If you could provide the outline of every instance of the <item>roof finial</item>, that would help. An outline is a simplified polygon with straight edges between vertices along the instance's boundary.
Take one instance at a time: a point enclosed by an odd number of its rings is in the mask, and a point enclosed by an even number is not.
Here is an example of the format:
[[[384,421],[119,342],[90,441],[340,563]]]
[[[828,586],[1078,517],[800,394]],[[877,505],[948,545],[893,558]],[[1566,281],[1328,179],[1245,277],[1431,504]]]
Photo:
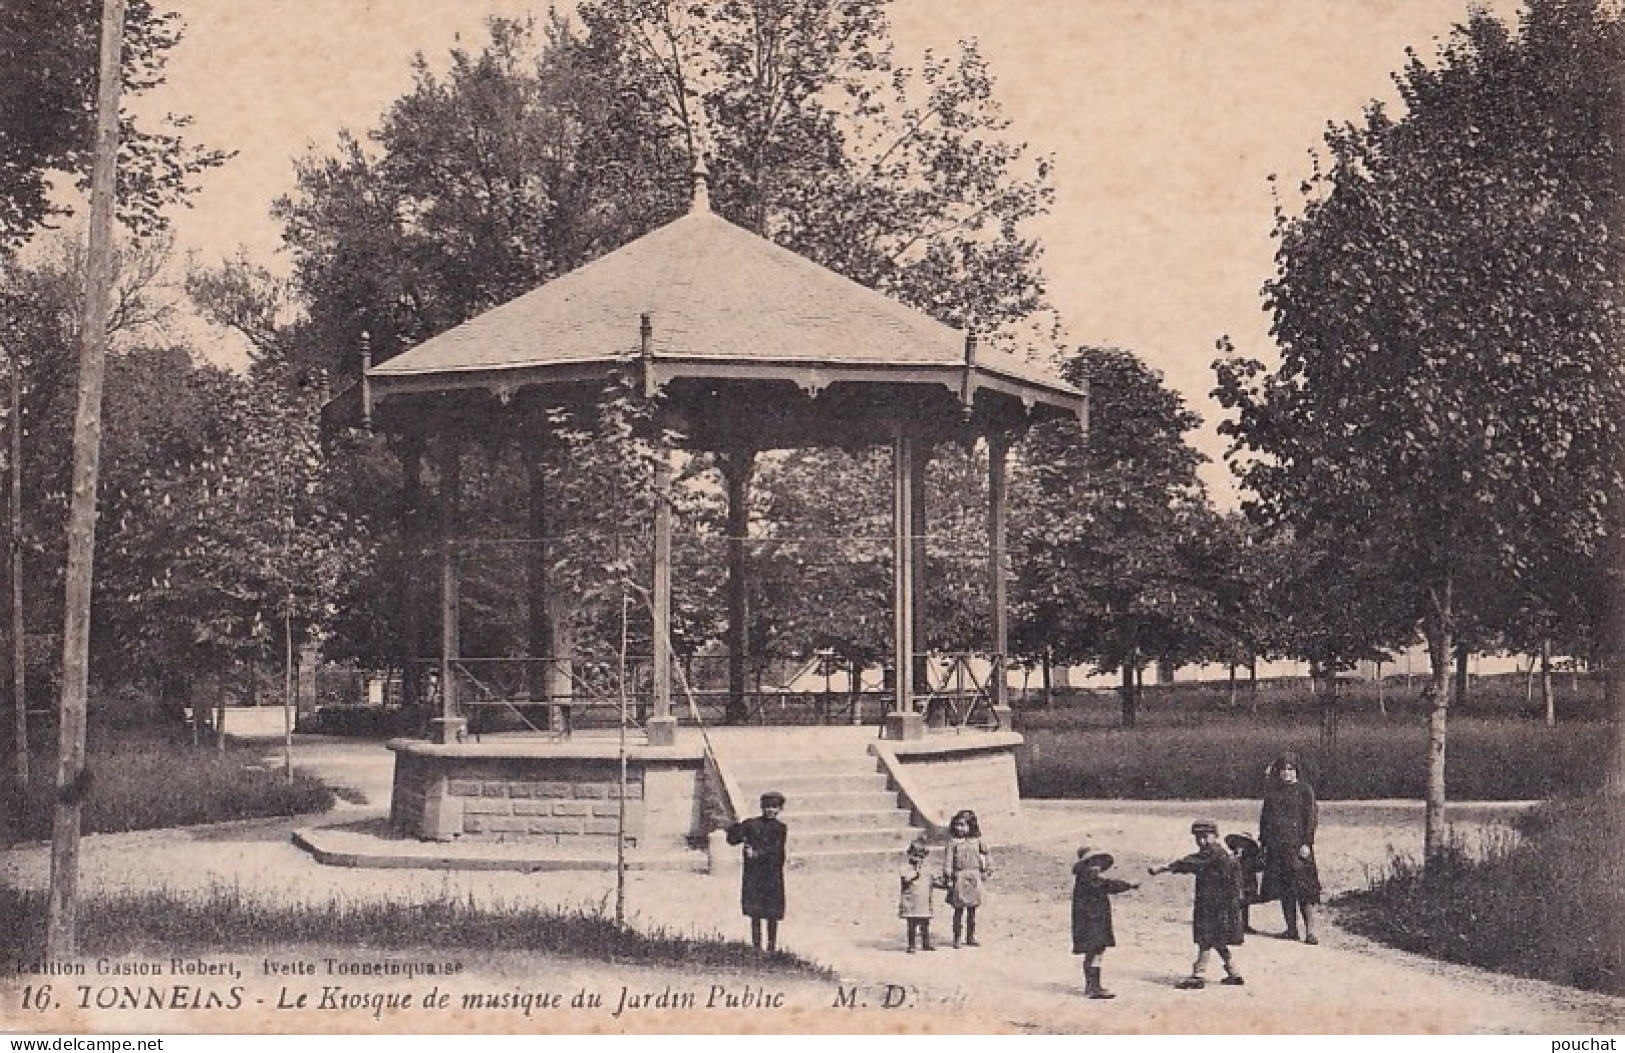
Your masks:
[[[702,156],[696,154],[692,171],[692,178],[693,182],[690,212],[694,214],[711,211],[709,187],[710,174]]]

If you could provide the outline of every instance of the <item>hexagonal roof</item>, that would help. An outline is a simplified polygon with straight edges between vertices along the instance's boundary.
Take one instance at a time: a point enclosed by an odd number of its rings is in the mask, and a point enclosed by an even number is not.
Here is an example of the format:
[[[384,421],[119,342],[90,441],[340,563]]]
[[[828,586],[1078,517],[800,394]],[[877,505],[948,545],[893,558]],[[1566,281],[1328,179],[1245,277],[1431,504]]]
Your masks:
[[[701,178],[690,212],[627,245],[426,341],[367,371],[373,397],[385,399],[397,393],[488,387],[503,393],[565,379],[578,380],[641,355],[659,386],[667,377],[790,380],[813,392],[834,383],[945,383],[970,399],[973,388],[994,388],[1022,400],[1083,416],[1087,395],[1035,364],[987,348],[978,351],[965,334],[730,222],[710,211]],[[640,331],[647,318],[648,344]]]

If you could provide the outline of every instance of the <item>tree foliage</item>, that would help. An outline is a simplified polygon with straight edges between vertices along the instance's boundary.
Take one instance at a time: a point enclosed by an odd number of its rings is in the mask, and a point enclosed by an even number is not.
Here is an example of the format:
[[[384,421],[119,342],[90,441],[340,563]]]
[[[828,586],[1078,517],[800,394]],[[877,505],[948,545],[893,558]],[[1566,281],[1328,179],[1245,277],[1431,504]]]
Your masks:
[[[1234,357],[1217,362],[1219,399],[1235,416],[1226,424],[1257,519],[1324,540],[1348,566],[1379,570],[1395,608],[1424,628],[1434,666],[1427,845],[1431,856],[1443,848],[1443,766],[1449,658],[1479,599],[1519,586],[1553,553],[1594,553],[1619,482],[1621,272],[1625,249],[1616,143],[1625,112],[1617,75],[1621,38],[1618,19],[1592,0],[1536,0],[1513,28],[1484,12],[1473,13],[1429,61],[1416,54],[1395,78],[1405,109],[1398,118],[1374,102],[1360,121],[1328,129],[1325,155],[1301,187],[1302,209],[1278,211],[1277,272],[1263,290],[1282,358],[1277,368]]]
[[[1017,647],[1030,654],[1043,648],[1063,662],[1087,662],[1122,673],[1124,724],[1134,723],[1139,669],[1158,660],[1178,662],[1211,656],[1219,650],[1224,633],[1205,551],[1218,522],[1195,472],[1202,458],[1185,437],[1201,423],[1176,392],[1131,352],[1113,348],[1083,348],[1063,366],[1063,374],[1072,383],[1087,383],[1091,394],[1090,428],[1086,437],[1064,422],[1037,428],[1020,449],[1016,553]]]
[[[94,125],[101,3],[97,0],[60,0],[45,4],[24,0],[0,1],[0,251],[9,252],[33,236],[46,222],[70,210],[52,195],[54,176],[71,175],[87,186]],[[128,114],[122,120],[118,181],[119,212],[126,225],[137,234],[150,234],[165,226],[162,208],[189,193],[188,181],[200,172],[223,163],[229,155],[192,144],[183,135],[190,119],[171,115],[155,126],[138,125]],[[126,12],[123,54],[124,92],[137,95],[161,83],[168,52],[180,41],[179,16],[159,10],[148,0],[130,0]]]

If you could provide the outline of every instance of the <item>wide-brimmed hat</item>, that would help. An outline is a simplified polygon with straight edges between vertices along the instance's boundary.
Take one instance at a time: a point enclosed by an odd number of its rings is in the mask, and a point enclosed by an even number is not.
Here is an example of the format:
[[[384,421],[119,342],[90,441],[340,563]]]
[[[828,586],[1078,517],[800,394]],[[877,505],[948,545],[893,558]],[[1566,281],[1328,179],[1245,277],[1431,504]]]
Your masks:
[[[764,793],[760,797],[760,803],[761,807],[772,807],[783,808],[786,802],[785,795],[777,791],[769,791]]]
[[[1223,841],[1232,853],[1242,858],[1256,858],[1262,854],[1262,849],[1254,839],[1244,834],[1234,833],[1224,836]]]
[[[1205,833],[1218,834],[1218,826],[1214,821],[1208,820],[1198,820],[1191,824],[1190,830],[1193,835]]]
[[[1081,860],[1081,865],[1090,868],[1094,868],[1101,872],[1108,870],[1114,865],[1115,860],[1111,854],[1102,852],[1089,855]]]

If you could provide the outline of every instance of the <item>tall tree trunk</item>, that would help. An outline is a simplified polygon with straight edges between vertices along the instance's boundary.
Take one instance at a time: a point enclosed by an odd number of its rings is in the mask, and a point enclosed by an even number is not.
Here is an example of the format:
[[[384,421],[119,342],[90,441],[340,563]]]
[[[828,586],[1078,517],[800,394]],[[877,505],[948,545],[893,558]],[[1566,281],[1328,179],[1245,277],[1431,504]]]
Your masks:
[[[1424,622],[1432,674],[1428,690],[1431,696],[1428,726],[1424,837],[1424,866],[1435,866],[1447,849],[1447,829],[1445,821],[1446,793],[1446,747],[1452,684],[1451,672],[1453,617],[1453,579],[1447,576],[1442,585],[1432,591],[1432,609]]]
[[[1043,700],[1043,704],[1046,709],[1054,708],[1055,700],[1053,685],[1052,651],[1046,647],[1041,654],[1041,673]]]
[[[223,755],[225,751],[226,716],[228,692],[222,689],[217,689],[218,691],[215,707],[214,731],[216,752]]]
[[[1454,655],[1455,659],[1455,705],[1464,708],[1468,700],[1470,684],[1469,675],[1469,661],[1471,653],[1468,643],[1458,642],[1455,647]]]
[[[1237,663],[1233,660],[1228,663],[1228,705],[1232,710],[1236,707],[1238,700],[1238,688]]]
[[[1122,723],[1124,727],[1134,727],[1136,722],[1137,698],[1137,674],[1136,663],[1131,659],[1125,659],[1122,665],[1121,706]]]
[[[1386,718],[1387,714],[1385,696],[1385,686],[1381,660],[1376,660],[1375,667],[1377,694],[1377,701],[1380,715]]]
[[[292,597],[288,596],[283,618],[284,654],[283,714],[284,718],[284,777],[290,784],[293,780],[292,751],[292,738],[294,722],[295,698],[295,673],[293,636],[291,624]]]
[[[73,482],[68,523],[62,675],[56,804],[54,811],[46,941],[46,957],[59,961],[77,955],[78,880],[82,803],[90,784],[85,762],[90,623],[101,432],[102,401],[112,277],[112,232],[118,146],[124,0],[103,0],[96,134],[91,193],[91,211],[74,440]]]
[[[1604,793],[1615,798],[1625,798],[1625,493],[1611,502],[1603,577],[1604,600],[1600,649],[1604,663],[1604,711],[1614,715],[1612,755],[1604,785]],[[1577,694],[1578,688],[1578,665],[1576,661],[1573,682]],[[1625,167],[1625,151],[1621,151],[1620,164]]]
[[[1550,638],[1543,638],[1541,645],[1540,660],[1540,675],[1541,693],[1546,722],[1548,726],[1555,726],[1556,722],[1555,695],[1553,689],[1551,674],[1552,670],[1552,648]]]
[[[1256,716],[1259,708],[1259,688],[1257,670],[1257,659],[1256,655],[1250,658],[1248,665],[1250,708],[1252,715]]]
[[[19,788],[26,787],[30,780],[30,751],[27,710],[26,640],[23,589],[22,501],[21,467],[22,445],[21,402],[21,359],[13,346],[10,358],[8,436],[9,440],[8,507],[5,541],[9,559],[10,637],[10,661],[11,683],[15,708],[15,774]]]

